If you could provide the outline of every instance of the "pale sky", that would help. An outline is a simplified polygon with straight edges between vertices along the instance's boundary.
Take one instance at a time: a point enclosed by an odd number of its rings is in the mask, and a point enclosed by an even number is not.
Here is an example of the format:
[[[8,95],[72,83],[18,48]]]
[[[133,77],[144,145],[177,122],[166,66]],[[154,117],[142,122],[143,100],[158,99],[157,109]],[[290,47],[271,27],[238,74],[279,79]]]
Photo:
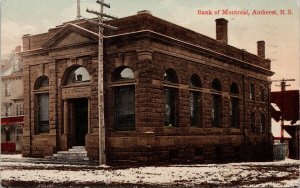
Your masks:
[[[246,50],[251,53],[256,54],[256,42],[263,39],[266,43],[266,58],[272,59],[272,71],[276,72],[272,79],[291,78],[295,78],[297,82],[290,82],[291,86],[286,89],[299,89],[299,77],[300,41],[299,32],[300,18],[299,14],[300,10],[300,0],[105,0],[105,2],[110,4],[112,8],[104,10],[109,14],[115,15],[119,18],[136,14],[139,10],[149,10],[155,16],[195,31],[215,39],[215,19],[222,17],[229,21],[228,28],[228,44]],[[1,0],[1,54],[9,53],[15,46],[23,44],[21,39],[24,34],[36,34],[46,32],[51,28],[59,25],[64,22],[76,19],[76,6],[77,0]],[[232,16],[220,15],[197,15],[197,10],[210,10],[214,11],[223,9],[234,10],[275,10],[292,10],[292,15],[245,16],[239,15]],[[98,5],[95,0],[81,0],[81,14],[86,17],[94,17],[84,11],[88,7],[95,10],[99,9]],[[272,90],[275,91],[280,89],[272,84]]]

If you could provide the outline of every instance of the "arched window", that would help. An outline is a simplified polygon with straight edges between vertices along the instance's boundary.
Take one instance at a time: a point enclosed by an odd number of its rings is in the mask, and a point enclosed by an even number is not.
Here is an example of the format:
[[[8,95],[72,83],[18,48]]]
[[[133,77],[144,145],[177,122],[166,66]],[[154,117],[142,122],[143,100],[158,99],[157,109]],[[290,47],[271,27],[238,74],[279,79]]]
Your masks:
[[[114,85],[113,83],[113,102],[114,122],[114,126],[116,131],[130,131],[135,129],[135,83],[134,74],[132,70],[130,68],[126,67],[119,67],[113,72],[112,77],[112,82],[116,84]]]
[[[193,74],[190,80],[190,126],[200,126],[202,117],[202,109],[201,94],[201,90],[200,90],[202,86],[201,80],[197,74]]]
[[[167,126],[177,126],[176,116],[177,114],[178,89],[176,87],[178,83],[178,80],[176,72],[172,69],[167,69],[164,74],[164,98],[165,104],[164,121],[164,125]]]
[[[90,79],[90,75],[86,69],[87,68],[81,67],[76,67],[78,68],[74,68],[71,72],[69,72],[65,81],[65,85],[70,85],[70,84],[86,82],[90,82],[91,78]]]
[[[48,77],[44,76],[40,76],[35,83],[34,87],[35,89],[35,115],[36,129],[38,133],[49,133],[50,129],[49,122],[49,82]]]
[[[132,69],[124,67],[121,67],[117,68],[114,72],[112,77],[112,81],[116,82],[121,81],[130,81],[134,80],[134,74],[132,70]]]
[[[221,93],[222,87],[221,83],[219,79],[215,78],[212,83],[212,118],[212,126],[215,127],[220,127],[221,125],[221,108],[222,110],[221,101]]]
[[[239,89],[237,84],[233,82],[230,87],[230,119],[231,127],[237,128],[238,126],[239,128]]]

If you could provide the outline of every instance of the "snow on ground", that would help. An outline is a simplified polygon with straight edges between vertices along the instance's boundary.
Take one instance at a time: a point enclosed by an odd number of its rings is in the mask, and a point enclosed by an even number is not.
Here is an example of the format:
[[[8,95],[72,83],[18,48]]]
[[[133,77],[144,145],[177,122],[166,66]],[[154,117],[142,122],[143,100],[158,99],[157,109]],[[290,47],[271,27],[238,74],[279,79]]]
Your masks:
[[[60,183],[62,182],[85,183],[96,183],[117,184],[135,184],[140,185],[144,184],[151,185],[186,185],[190,186],[195,185],[225,185],[230,186],[241,185],[247,187],[298,187],[299,183],[299,160],[294,160],[288,159],[284,161],[270,162],[251,162],[239,163],[217,164],[178,165],[163,166],[155,167],[154,166],[119,169],[106,167],[106,168],[94,166],[83,166],[56,164],[36,164],[28,162],[22,162],[20,155],[2,155],[1,158],[6,159],[1,161],[1,175],[2,181],[18,181],[23,182],[30,181],[43,183],[44,182]],[[10,159],[11,162],[5,160]]]

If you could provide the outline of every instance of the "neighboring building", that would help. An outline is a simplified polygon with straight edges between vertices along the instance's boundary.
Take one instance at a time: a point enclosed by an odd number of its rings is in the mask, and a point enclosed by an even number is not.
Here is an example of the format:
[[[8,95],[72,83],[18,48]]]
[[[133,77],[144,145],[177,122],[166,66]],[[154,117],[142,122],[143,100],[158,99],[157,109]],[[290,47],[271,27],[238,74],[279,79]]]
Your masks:
[[[279,92],[271,92],[271,102],[277,105],[280,110],[281,111],[275,110],[272,111],[272,116],[274,120],[280,123],[282,112],[283,110],[284,124],[284,128],[287,133],[287,134],[291,136],[291,140],[290,138],[288,144],[289,157],[295,159],[300,159],[299,156],[299,152],[300,145],[299,141],[300,137],[299,138],[300,133],[299,104],[299,90],[287,90],[289,91],[284,91],[282,96],[282,92],[278,91]],[[286,134],[285,132],[284,137]]]
[[[22,63],[17,53],[21,52],[21,48],[19,45],[11,54],[3,56],[1,60],[1,115],[1,152],[21,152],[22,148],[22,128],[24,119],[23,114],[24,114],[23,105],[23,86]]]
[[[105,131],[105,147],[106,157],[109,163],[117,161],[150,161],[155,162],[178,161],[192,161],[203,162],[249,160],[266,160],[272,158],[271,114],[269,110],[270,76],[274,74],[270,70],[270,60],[265,59],[265,42],[258,41],[258,56],[236,48],[227,44],[227,19],[216,19],[217,40],[205,36],[153,16],[148,11],[142,11],[136,15],[109,21],[109,24],[119,27],[118,31],[105,31],[104,46]],[[20,54],[24,63],[24,104],[25,118],[23,144],[23,156],[49,156],[56,152],[80,145],[85,146],[89,157],[98,160],[99,131],[98,126],[98,42],[97,27],[79,20],[64,24],[39,35],[24,35],[23,40],[24,51]]]

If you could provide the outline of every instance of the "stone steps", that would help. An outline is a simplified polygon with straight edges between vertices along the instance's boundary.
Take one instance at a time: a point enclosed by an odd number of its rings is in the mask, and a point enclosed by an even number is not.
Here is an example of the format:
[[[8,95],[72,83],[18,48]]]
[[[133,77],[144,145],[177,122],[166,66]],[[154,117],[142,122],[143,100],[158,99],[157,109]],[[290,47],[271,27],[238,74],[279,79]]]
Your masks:
[[[87,157],[87,151],[86,151],[84,146],[75,146],[73,147],[67,151],[58,151],[57,154],[54,154],[54,159],[61,161],[65,161],[80,162],[89,161],[89,157]]]

